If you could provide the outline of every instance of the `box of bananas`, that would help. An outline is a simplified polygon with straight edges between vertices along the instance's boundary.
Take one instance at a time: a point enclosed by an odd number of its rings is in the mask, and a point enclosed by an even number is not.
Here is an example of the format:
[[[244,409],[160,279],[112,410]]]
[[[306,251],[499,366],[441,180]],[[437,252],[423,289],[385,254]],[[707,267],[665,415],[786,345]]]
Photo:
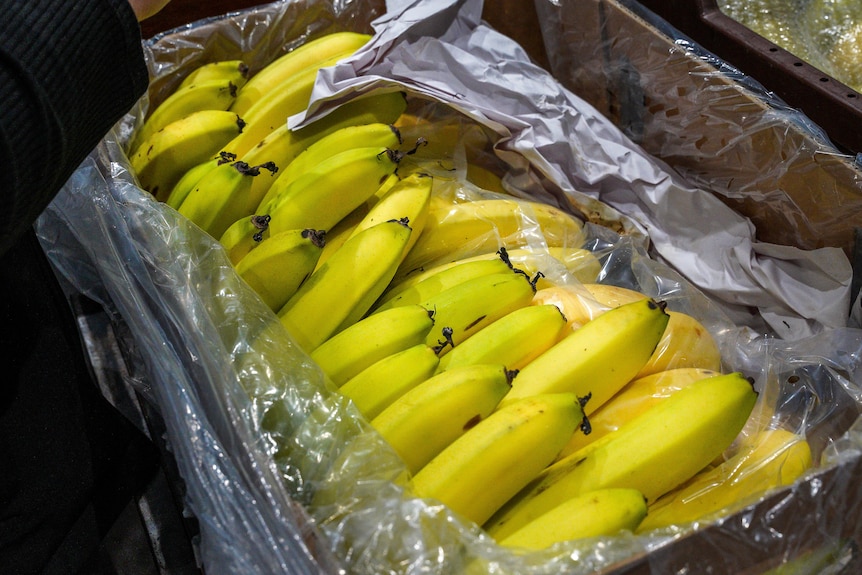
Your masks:
[[[128,336],[131,375],[159,411],[185,487],[187,510],[199,520],[201,565],[209,573],[611,573],[620,568],[649,571],[731,572],[804,557],[800,538],[841,528],[813,484],[828,492],[831,505],[857,505],[860,496],[851,480],[858,440],[846,432],[860,411],[860,330],[823,326],[803,301],[827,288],[803,257],[789,258],[755,243],[740,217],[647,155],[594,110],[526,59],[516,44],[480,22],[481,1],[393,4],[280,2],[166,33],[151,41],[152,90],[73,177],[38,225],[46,250],[74,288],[104,303]],[[764,541],[749,553],[717,553],[726,539]],[[784,325],[802,326],[795,340],[775,334]],[[799,289],[769,293],[770,282],[793,282]],[[812,557],[840,557],[846,548],[839,545]]]

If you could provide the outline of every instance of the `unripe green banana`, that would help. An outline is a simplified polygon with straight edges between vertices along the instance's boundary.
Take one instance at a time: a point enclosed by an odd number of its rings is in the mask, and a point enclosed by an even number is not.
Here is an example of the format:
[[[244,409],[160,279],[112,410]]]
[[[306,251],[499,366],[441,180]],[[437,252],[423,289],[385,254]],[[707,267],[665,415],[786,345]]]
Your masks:
[[[625,488],[607,488],[591,491],[564,501],[500,541],[500,545],[520,550],[539,550],[547,548],[556,543],[593,537],[618,535],[622,531],[634,532],[647,514],[647,503],[643,495],[635,489]]]
[[[456,368],[430,378],[412,388],[396,399],[371,421],[371,425],[379,432],[400,456],[411,474],[418,472],[424,465],[459,437],[490,415],[507,392],[516,373],[496,364],[479,364]]]
[[[360,320],[389,283],[403,255],[404,248],[409,240],[411,229],[407,223],[399,221],[389,221],[369,228],[345,243],[341,249],[311,275],[278,313],[280,320],[303,350],[311,352],[328,339]]]
[[[466,340],[452,348],[442,358],[437,369],[440,372],[460,366],[481,363],[500,363],[514,370],[520,370],[559,340],[566,326],[566,320],[558,308],[552,305],[543,306],[524,306],[513,311],[483,328]]]
[[[357,374],[339,388],[340,393],[351,399],[359,411],[369,420],[373,419],[397,399],[413,388],[432,377],[439,360],[435,350],[424,343],[420,343],[379,360]]]
[[[336,386],[340,386],[376,362],[415,345],[424,344],[427,335],[434,325],[433,313],[418,305],[397,308],[366,317],[328,339],[311,352],[311,357]]]
[[[231,112],[219,110],[202,110],[190,114],[171,123],[155,133],[141,144],[130,160],[131,165],[144,189],[150,192],[157,200],[165,201],[175,185],[188,170],[214,157],[225,143],[241,132],[244,126],[243,120]]]
[[[593,490],[614,487],[636,488],[651,502],[688,480],[730,446],[745,424],[756,402],[757,394],[751,382],[738,372],[699,380],[674,394],[616,431],[551,465],[506,503],[484,526],[495,539],[501,540],[567,499]]]
[[[236,268],[238,275],[250,285],[267,305],[276,313],[288,300],[311,274],[314,269],[324,244],[324,234],[314,229],[296,229],[283,231],[268,238],[256,249],[238,261]]]
[[[651,356],[662,336],[668,322],[668,316],[663,305],[652,300],[643,300],[622,306],[606,312],[568,335],[523,368],[516,384],[505,401],[540,393],[573,392],[582,397],[590,397],[584,411],[589,415],[606,402],[636,375]]]
[[[413,478],[410,485],[415,495],[441,502],[458,515],[481,525],[498,509],[532,480],[552,461],[573,431],[583,423],[584,417],[579,400],[574,394],[547,394],[522,399],[500,408],[468,430],[424,466]]]

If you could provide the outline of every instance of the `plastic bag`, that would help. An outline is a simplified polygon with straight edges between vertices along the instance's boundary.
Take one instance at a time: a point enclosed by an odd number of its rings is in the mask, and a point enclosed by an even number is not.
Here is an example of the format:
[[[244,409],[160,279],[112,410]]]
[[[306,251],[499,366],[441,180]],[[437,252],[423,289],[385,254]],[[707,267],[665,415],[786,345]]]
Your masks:
[[[457,573],[480,558],[500,572],[592,573],[674,541],[677,531],[644,537],[626,536],[568,544],[543,552],[519,557],[501,548],[474,525],[464,523],[440,505],[408,496],[398,480],[403,464],[346,400],[328,388],[317,367],[297,348],[269,310],[237,277],[218,243],[136,187],[121,146],[137,120],[135,112],[107,136],[37,223],[38,234],[55,268],[74,289],[101,303],[130,336],[128,355],[143,386],[165,420],[168,441],[185,483],[187,508],[200,521],[200,557],[208,573],[304,573],[345,571],[355,573]],[[846,517],[853,518],[859,497],[848,463],[858,458],[858,434],[842,434],[858,415],[860,332],[838,328],[792,342],[760,337],[731,321],[725,312],[678,273],[649,255],[642,235],[622,236],[606,226],[587,224],[588,244],[602,259],[601,281],[636,287],[698,317],[721,344],[727,369],[738,369],[755,378],[762,397],[788,427],[809,431],[828,481],[813,475],[782,494],[792,503],[768,504],[757,512],[777,519],[751,525],[737,519],[722,527],[734,538],[762,538],[778,532],[792,545],[797,541],[781,512],[798,499],[813,505],[809,521],[825,542],[837,541],[847,528],[827,510],[838,499],[846,504]],[[325,14],[346,28],[358,27],[375,11],[359,1],[336,8],[320,3],[278,3],[208,22],[156,39],[151,48],[157,78],[177,78],[181,69],[203,55],[229,53],[230,39],[254,54],[259,31],[281,38],[274,30],[283,24],[298,37]],[[828,486],[829,497],[805,498],[814,484]],[[286,15],[312,6],[302,26]],[[501,156],[518,166],[529,165],[509,149]],[[508,186],[530,197],[533,188],[513,185]],[[729,570],[746,557],[727,556]],[[462,192],[468,197],[478,190],[464,183]],[[615,211],[590,200],[604,215]],[[661,552],[648,559],[661,567]]]

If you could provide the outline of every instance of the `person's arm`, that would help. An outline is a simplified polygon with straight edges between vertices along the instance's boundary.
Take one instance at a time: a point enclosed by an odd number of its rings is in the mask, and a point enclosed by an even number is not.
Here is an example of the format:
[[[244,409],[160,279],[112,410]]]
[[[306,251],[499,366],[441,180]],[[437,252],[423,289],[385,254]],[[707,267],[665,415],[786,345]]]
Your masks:
[[[166,4],[166,0],[1,0],[3,15],[0,19],[0,256],[30,226],[81,162],[105,134],[134,104],[147,88],[149,79],[142,48],[138,20],[153,14]]]

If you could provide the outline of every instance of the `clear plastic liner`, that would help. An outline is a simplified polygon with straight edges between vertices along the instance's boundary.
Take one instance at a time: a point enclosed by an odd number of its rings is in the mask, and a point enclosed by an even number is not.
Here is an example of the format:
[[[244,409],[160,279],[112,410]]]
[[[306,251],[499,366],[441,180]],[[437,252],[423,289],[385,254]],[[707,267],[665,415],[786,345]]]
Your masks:
[[[730,316],[725,306],[652,252],[654,226],[631,220],[623,202],[614,208],[583,191],[569,191],[561,170],[535,152],[531,137],[549,147],[528,109],[517,133],[505,118],[471,100],[471,90],[452,94],[452,84],[438,84],[435,89],[457,97],[459,106],[442,107],[420,90],[409,90],[412,111],[420,115],[443,114],[464,132],[454,156],[432,159],[451,179],[439,178],[447,192],[470,198],[494,193],[460,180],[476,158],[501,176],[509,193],[571,206],[586,219],[584,244],[602,264],[596,280],[637,289],[699,319],[715,339],[723,353],[723,370],[738,370],[753,378],[760,397],[744,435],[773,424],[807,434],[817,465],[796,484],[721,522],[676,527],[643,536],[627,535],[561,544],[542,552],[517,554],[502,548],[476,526],[459,519],[437,503],[413,498],[405,486],[403,464],[349,402],[330,388],[317,367],[297,348],[274,315],[235,273],[219,243],[137,186],[122,147],[149,101],[118,125],[77,171],[37,223],[38,236],[57,271],[70,288],[100,303],[125,334],[132,384],[153,403],[165,421],[166,439],[184,481],[187,509],[200,523],[199,555],[206,573],[464,573],[471,569],[496,573],[610,573],[619,563],[645,564],[655,572],[703,573],[697,562],[709,559],[712,572],[732,572],[769,560],[782,562],[815,548],[833,550],[843,559],[846,539],[861,536],[854,527],[862,499],[855,475],[860,457],[862,331],[839,326],[790,340],[762,334]],[[196,61],[247,52],[251,60],[280,51],[268,42],[301,41],[308,33],[337,28],[360,29],[379,13],[379,5],[360,3],[280,2],[190,26],[155,39],[148,47],[154,76],[151,102]],[[495,80],[517,78],[516,74],[495,77],[490,68],[531,72],[533,79],[566,96],[560,110],[576,101],[530,65],[518,49],[477,22],[480,2],[463,2],[464,21],[441,5],[411,25],[420,44],[435,45],[434,37],[417,37],[440,29],[456,44],[476,32],[503,49],[487,62],[491,82],[473,86],[487,91]],[[636,156],[658,174],[661,168],[586,107],[573,115],[599,131],[574,132],[580,136],[609,136],[608,146],[623,159]],[[712,553],[740,541],[763,542],[750,553]],[[676,180],[667,173],[655,182],[639,178],[629,183],[648,192],[653,184]],[[562,278],[584,298],[583,284],[563,272]],[[525,235],[539,242],[542,236],[525,221]],[[391,82],[374,81],[360,89],[391,88]],[[377,23],[384,41],[387,37],[384,17]],[[771,292],[757,294],[765,302],[780,295]],[[604,188],[611,197],[625,190]],[[584,155],[582,167],[596,167]]]

